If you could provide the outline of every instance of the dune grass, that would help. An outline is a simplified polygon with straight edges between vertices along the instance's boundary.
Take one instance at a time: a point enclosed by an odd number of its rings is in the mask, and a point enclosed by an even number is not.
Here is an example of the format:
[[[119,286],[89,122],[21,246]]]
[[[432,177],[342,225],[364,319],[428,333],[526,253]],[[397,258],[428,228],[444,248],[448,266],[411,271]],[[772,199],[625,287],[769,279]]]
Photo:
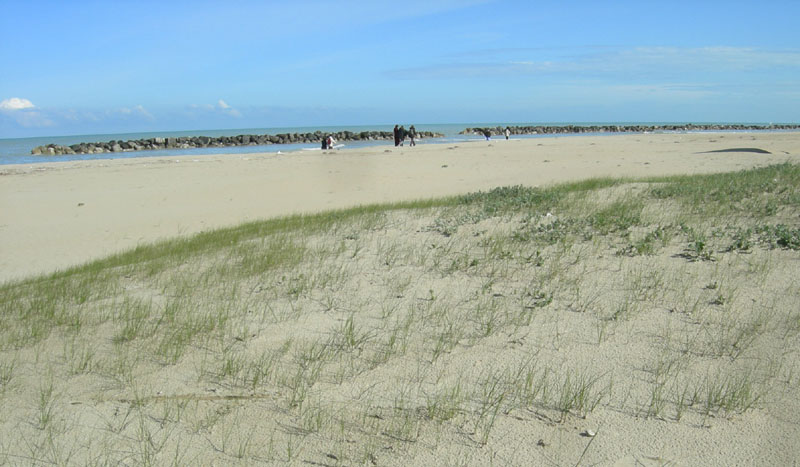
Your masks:
[[[749,413],[797,405],[800,321],[795,307],[800,294],[796,265],[800,249],[800,166],[785,164],[736,173],[647,179],[598,179],[543,188],[509,187],[443,199],[370,206],[256,222],[147,245],[85,265],[0,286],[0,462],[85,465],[221,463],[406,464],[461,457],[471,464],[601,462],[638,447],[639,438],[604,448],[602,442],[589,446],[578,432],[620,416],[645,423],[637,428],[644,434],[659,432],[658,423],[674,424],[690,439],[715,422],[732,433]],[[534,434],[542,442],[522,460],[504,438]]]

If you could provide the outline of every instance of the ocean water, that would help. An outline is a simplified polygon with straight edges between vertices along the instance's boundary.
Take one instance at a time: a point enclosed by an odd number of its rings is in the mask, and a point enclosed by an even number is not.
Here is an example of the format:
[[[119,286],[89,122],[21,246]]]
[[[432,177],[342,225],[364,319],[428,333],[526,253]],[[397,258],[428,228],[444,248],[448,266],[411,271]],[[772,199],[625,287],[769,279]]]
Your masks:
[[[319,143],[253,146],[237,146],[217,148],[203,148],[137,151],[114,153],[51,156],[39,155],[31,155],[31,150],[38,146],[53,144],[68,146],[72,144],[143,139],[158,137],[205,136],[213,137],[252,134],[303,133],[318,131],[325,132],[350,131],[354,132],[369,131],[391,131],[394,125],[371,125],[365,126],[295,127],[271,128],[257,128],[131,133],[82,135],[0,139],[0,165],[57,162],[80,160],[93,160],[184,155],[199,156],[211,154],[234,154],[299,151],[305,149],[319,149]],[[577,123],[552,122],[540,123],[473,123],[451,124],[414,124],[418,131],[430,131],[445,134],[440,138],[421,139],[417,144],[446,144],[474,140],[483,140],[481,135],[460,135],[459,132],[469,127],[478,127],[552,125],[618,125],[638,124],[634,122]],[[393,141],[349,141],[344,143],[346,148],[355,148],[371,146],[393,146]],[[555,137],[564,135],[515,135],[514,138],[540,138]],[[651,125],[669,124],[669,122],[641,123]]]

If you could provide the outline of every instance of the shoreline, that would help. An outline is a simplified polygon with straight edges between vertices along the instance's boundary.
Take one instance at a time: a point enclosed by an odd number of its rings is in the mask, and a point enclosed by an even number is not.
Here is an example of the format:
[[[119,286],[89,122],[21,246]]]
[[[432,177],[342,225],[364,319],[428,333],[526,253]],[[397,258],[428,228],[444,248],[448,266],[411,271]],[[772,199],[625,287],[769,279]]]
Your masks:
[[[66,161],[169,156],[182,155],[188,150],[193,155],[251,154],[263,152],[287,152],[303,150],[318,150],[322,135],[332,134],[338,142],[347,143],[347,149],[358,149],[391,144],[392,134],[383,127],[355,126],[347,130],[333,127],[301,127],[295,128],[211,130],[84,135],[0,139],[0,165],[31,164]],[[656,124],[622,123],[487,124],[479,127],[471,127],[460,124],[444,124],[418,125],[418,144],[451,144],[484,139],[483,130],[489,130],[495,138],[502,138],[506,127],[510,128],[512,137],[526,139],[571,136],[595,136],[621,134],[677,133],[692,133],[787,132],[800,131],[800,125],[792,124],[707,123],[693,124],[660,123]]]
[[[750,133],[720,133],[587,135],[420,145],[414,148],[377,146],[333,151],[300,151],[289,153],[257,153],[222,155],[190,155],[4,165],[0,170],[0,210],[4,213],[0,234],[0,281],[16,280],[73,266],[146,243],[262,219],[370,204],[448,196],[510,185],[541,186],[596,177],[640,177],[733,171],[785,162],[800,163],[800,132]],[[759,148],[772,153],[710,152],[734,148]]]
[[[318,130],[313,132],[266,134],[241,134],[234,136],[222,136],[214,137],[202,135],[194,136],[160,137],[92,142],[82,142],[69,145],[63,145],[52,143],[34,147],[29,153],[34,156],[83,155],[166,150],[239,147],[246,146],[267,147],[273,145],[314,144],[331,134],[338,142],[378,142],[391,141],[393,136],[391,131],[351,131],[325,132]],[[686,132],[781,131],[800,131],[800,125],[784,124],[757,125],[735,124],[691,124],[652,125],[556,125],[476,127],[468,127],[460,131],[457,135],[470,135],[470,134],[503,136],[505,129],[512,135],[560,135],[571,136],[592,133],[634,134]],[[445,134],[428,131],[419,131],[417,136],[419,140],[444,138]]]

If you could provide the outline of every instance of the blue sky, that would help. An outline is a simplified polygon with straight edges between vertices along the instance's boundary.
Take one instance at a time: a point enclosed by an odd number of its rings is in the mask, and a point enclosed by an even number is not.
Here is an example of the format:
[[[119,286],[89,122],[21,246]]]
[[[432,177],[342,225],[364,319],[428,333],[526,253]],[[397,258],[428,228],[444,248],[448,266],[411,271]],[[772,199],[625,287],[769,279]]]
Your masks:
[[[629,1],[310,1],[74,1],[0,0],[0,137],[14,137],[142,131],[409,123],[674,121],[679,122],[800,122],[800,1],[687,1],[655,2]]]

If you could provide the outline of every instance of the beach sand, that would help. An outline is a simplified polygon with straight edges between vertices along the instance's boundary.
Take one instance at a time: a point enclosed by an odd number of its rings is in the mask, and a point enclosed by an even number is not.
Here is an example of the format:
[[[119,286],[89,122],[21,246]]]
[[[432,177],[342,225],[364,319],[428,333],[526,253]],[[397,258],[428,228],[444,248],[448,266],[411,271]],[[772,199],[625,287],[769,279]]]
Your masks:
[[[800,160],[800,133],[699,133],[578,136],[421,145],[413,148],[380,146],[354,150],[234,155],[182,156],[0,166],[0,282],[66,268],[149,242],[265,218],[367,204],[419,199],[459,194],[509,185],[541,186],[593,177],[630,177],[723,172]],[[708,152],[736,148],[759,148],[772,154],[748,152]]]
[[[800,285],[797,278],[798,170],[796,164],[728,177],[655,184],[634,182],[571,191],[558,201],[549,191],[510,190],[452,206],[362,212],[285,229],[274,221],[250,236],[228,232],[194,250],[145,251],[135,262],[3,286],[0,308],[0,464],[113,465],[710,465],[792,465],[800,456]],[[0,280],[54,271],[144,243],[258,219],[364,204],[460,194],[507,185],[548,185],[593,177],[632,177],[725,172],[800,160],[800,133],[704,133],[567,137],[317,152],[112,160],[2,167],[0,174]],[[698,185],[721,196],[694,196]]]

